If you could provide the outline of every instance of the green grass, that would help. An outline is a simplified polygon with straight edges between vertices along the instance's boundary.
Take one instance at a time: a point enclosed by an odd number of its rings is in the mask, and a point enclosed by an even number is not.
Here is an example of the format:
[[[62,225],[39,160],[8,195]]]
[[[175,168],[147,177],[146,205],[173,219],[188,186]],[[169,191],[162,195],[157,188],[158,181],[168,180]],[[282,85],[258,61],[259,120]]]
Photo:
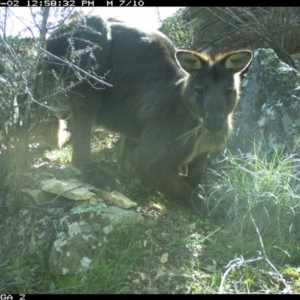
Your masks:
[[[60,150],[56,149],[50,151],[50,150],[45,151],[45,157],[49,158],[51,161],[52,162],[64,165],[68,165],[71,161],[71,157],[72,149],[71,145],[66,145],[68,146],[64,147],[61,149]]]
[[[218,262],[228,262],[237,259],[234,270],[240,264],[241,268],[235,276],[240,276],[239,287],[236,291],[227,282],[227,289],[222,286],[221,292],[237,292],[250,293],[258,284],[262,282],[266,275],[255,271],[258,266],[262,269],[272,271],[274,276],[280,277],[275,268],[284,269],[287,263],[291,263],[297,266],[300,262],[299,247],[300,243],[299,234],[300,218],[299,195],[297,191],[300,185],[299,170],[299,160],[296,155],[285,156],[281,147],[270,157],[262,154],[256,148],[253,155],[234,157],[227,152],[222,164],[221,171],[213,171],[210,175],[214,180],[214,185],[209,187],[208,200],[215,209],[224,211],[225,217],[223,221],[224,228],[215,235],[213,239],[209,239],[208,253],[212,256],[218,257]],[[276,287],[279,291],[283,287],[281,280],[281,284]],[[250,271],[242,271],[245,267],[249,268],[250,264]],[[227,270],[231,270],[232,263]],[[226,275],[227,279],[233,279]],[[298,153],[295,148],[294,153]]]
[[[20,223],[33,237],[40,217],[34,209],[26,208],[29,218],[25,221],[17,216],[0,221],[3,229],[2,238],[7,238],[7,232],[11,232],[10,238],[14,246],[10,250],[0,251],[0,267],[3,275],[0,281],[0,292],[27,293],[33,292],[57,293],[202,293],[299,293],[300,273],[300,212],[299,205],[300,175],[299,160],[296,155],[285,155],[281,148],[268,157],[254,147],[254,155],[234,156],[227,150],[215,168],[206,171],[203,185],[206,192],[205,197],[211,208],[210,218],[204,220],[189,211],[178,201],[157,192],[143,183],[133,179],[121,179],[124,194],[140,205],[137,210],[146,220],[138,226],[122,224],[111,233],[106,244],[89,270],[81,271],[76,274],[54,277],[50,275],[45,251],[38,248],[33,257],[28,258],[30,245],[17,234]],[[111,137],[103,140],[95,138],[92,147],[92,155],[93,161],[113,172],[117,176],[117,160],[121,146],[115,146]],[[50,166],[58,165],[65,166],[64,170],[68,170],[71,154],[69,146],[60,151],[52,151],[45,154],[51,161]],[[295,148],[293,153],[297,153],[299,148]],[[168,261],[161,262],[166,256]],[[22,174],[20,169],[16,174]]]

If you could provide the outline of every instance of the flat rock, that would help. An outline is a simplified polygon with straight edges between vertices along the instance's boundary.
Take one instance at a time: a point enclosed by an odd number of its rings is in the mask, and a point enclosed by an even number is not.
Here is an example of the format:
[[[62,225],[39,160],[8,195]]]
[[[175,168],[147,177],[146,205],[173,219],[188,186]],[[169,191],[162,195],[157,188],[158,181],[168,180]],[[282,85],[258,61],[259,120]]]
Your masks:
[[[95,197],[95,194],[89,191],[87,187],[81,183],[61,180],[51,179],[49,180],[45,180],[41,181],[41,189],[44,191],[55,194],[60,195],[60,194],[65,197],[72,200],[90,200],[90,199]]]
[[[98,193],[100,197],[104,200],[104,202],[110,205],[117,206],[125,209],[137,206],[137,203],[132,201],[127,197],[120,193],[116,191],[108,192],[99,189],[97,193]]]

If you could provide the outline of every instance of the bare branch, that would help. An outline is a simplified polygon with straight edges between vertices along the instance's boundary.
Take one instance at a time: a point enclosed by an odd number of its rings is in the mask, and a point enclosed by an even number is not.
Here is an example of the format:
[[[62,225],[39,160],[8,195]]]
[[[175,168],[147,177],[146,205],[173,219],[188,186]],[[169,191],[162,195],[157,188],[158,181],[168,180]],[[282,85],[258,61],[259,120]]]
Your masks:
[[[94,76],[90,74],[74,64],[68,61],[58,57],[54,55],[46,50],[42,48],[41,49],[41,50],[50,56],[64,63],[70,67],[77,70],[82,73],[86,75],[87,77],[91,78],[96,81],[104,85],[111,87],[113,87],[114,86],[110,84],[105,82],[97,77]]]

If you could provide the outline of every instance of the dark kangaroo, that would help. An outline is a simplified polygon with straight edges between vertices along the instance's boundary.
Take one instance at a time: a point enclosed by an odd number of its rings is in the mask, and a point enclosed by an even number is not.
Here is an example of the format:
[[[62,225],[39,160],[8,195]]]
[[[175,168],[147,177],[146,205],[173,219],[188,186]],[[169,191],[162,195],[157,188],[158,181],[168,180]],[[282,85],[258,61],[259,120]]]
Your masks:
[[[123,149],[120,161],[120,172],[137,176],[156,189],[173,197],[182,199],[189,207],[201,213],[206,209],[198,188],[208,153],[226,141],[232,129],[232,113],[239,100],[239,73],[249,66],[252,58],[252,51],[245,50],[232,52],[214,57],[188,50],[178,50],[166,36],[157,31],[144,31],[119,22],[104,22],[100,17],[79,17],[54,33],[47,43],[47,50],[59,57],[65,57],[76,62],[76,57],[71,54],[83,52],[76,64],[85,70],[91,71],[98,76],[107,74],[105,80],[114,87],[96,88],[102,85],[89,78],[85,78],[73,86],[64,97],[69,98],[74,120],[72,164],[81,170],[87,180],[100,187],[103,185],[102,181],[112,181],[104,171],[95,168],[90,161],[90,146],[91,132],[93,124],[99,124],[113,131],[121,133],[124,137]],[[54,60],[56,65],[50,63],[46,68],[58,71],[74,80],[76,71]],[[180,169],[187,164],[187,176],[180,175]],[[189,138],[184,135],[192,131]]]

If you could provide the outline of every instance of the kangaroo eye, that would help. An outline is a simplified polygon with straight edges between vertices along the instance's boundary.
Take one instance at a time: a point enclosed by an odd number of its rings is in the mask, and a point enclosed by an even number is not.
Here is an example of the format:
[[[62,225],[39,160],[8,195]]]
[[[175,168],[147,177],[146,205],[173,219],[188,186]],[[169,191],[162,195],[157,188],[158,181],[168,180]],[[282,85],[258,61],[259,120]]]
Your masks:
[[[197,87],[196,91],[199,95],[203,95],[205,91],[206,90],[202,87],[198,88]]]

